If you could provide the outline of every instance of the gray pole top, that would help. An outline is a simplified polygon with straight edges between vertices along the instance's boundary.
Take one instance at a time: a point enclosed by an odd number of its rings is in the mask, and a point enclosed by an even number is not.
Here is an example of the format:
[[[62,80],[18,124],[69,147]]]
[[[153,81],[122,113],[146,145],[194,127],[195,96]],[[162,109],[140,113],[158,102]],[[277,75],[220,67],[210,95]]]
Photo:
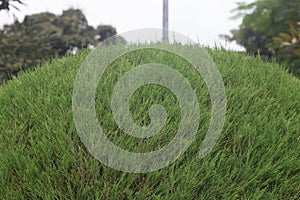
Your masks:
[[[168,42],[169,40],[168,36],[169,24],[169,7],[168,9],[169,5],[168,7],[169,1],[167,0],[163,0],[163,38],[162,38],[164,42]]]

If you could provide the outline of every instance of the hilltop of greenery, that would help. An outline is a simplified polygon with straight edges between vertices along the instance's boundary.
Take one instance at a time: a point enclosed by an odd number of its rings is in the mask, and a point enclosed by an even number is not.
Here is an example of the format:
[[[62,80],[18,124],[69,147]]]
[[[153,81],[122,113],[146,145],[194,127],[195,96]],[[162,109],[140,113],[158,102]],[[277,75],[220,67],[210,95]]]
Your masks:
[[[116,80],[132,67],[154,60],[175,68],[187,78],[197,93],[197,97],[200,103],[201,117],[200,124],[196,139],[186,153],[168,167],[146,174],[134,174],[119,172],[102,164],[89,154],[76,132],[72,114],[72,93],[74,81],[79,68],[89,52],[87,51],[76,55],[50,61],[32,72],[22,74],[19,79],[13,80],[0,87],[0,199],[7,199],[297,199],[300,195],[300,167],[299,163],[300,141],[300,81],[276,64],[263,62],[259,58],[255,58],[238,53],[221,50],[208,50],[223,77],[226,90],[228,104],[226,121],[222,134],[213,150],[205,158],[199,159],[198,152],[210,121],[210,98],[203,80],[187,69],[187,63],[181,59],[174,59],[163,53],[135,52],[129,57],[124,56],[117,60],[104,75],[104,79],[100,81],[97,94],[97,114],[106,133],[113,142],[123,148],[134,151],[150,151],[161,147],[169,141],[177,130],[179,119],[178,103],[171,92],[155,85],[148,85],[139,89],[131,99],[132,119],[140,125],[149,123],[148,111],[150,104],[159,103],[170,111],[171,117],[163,132],[146,141],[131,138],[120,133],[112,117],[109,104],[110,93]]]
[[[109,25],[100,25],[95,28],[89,24],[84,14],[81,10],[72,8],[64,11],[61,15],[56,15],[52,13],[46,12],[25,16],[24,20],[20,23],[17,19],[12,25],[6,25],[0,29],[0,84],[5,81],[10,79],[15,76],[18,76],[18,72],[29,70],[38,65],[50,59],[64,56],[70,53],[75,53],[83,48],[91,48],[110,37],[116,35],[117,32],[115,28]]]

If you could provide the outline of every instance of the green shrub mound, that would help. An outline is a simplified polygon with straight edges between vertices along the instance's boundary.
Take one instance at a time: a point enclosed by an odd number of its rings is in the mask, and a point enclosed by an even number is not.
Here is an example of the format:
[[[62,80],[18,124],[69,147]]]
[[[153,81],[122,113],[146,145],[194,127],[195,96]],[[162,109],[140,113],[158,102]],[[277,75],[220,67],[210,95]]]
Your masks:
[[[175,136],[180,120],[180,110],[177,99],[169,90],[157,85],[148,85],[138,89],[130,99],[130,107],[133,120],[139,125],[149,125],[148,111],[151,105],[159,103],[164,106],[169,115],[165,126],[160,133],[149,139],[141,139],[133,138],[123,133],[114,122],[110,109],[110,94],[117,79],[133,67],[153,61],[172,66],[187,78],[196,92],[201,113],[198,132],[195,140],[186,152],[171,165],[160,170],[144,174],[135,174],[119,172],[104,165],[92,156],[81,142],[75,128],[72,112],[72,93],[74,81],[79,68],[89,52],[85,51],[78,55],[50,61],[34,71],[22,74],[19,79],[11,81],[0,87],[0,199],[297,199],[300,195],[300,154],[300,81],[276,64],[264,62],[257,58],[223,50],[208,50],[223,77],[228,103],[225,125],[217,144],[207,157],[200,159],[197,155],[210,121],[210,98],[204,82],[182,58],[168,55],[164,52],[146,51],[134,52],[130,55],[121,57],[108,68],[98,86],[96,97],[96,107],[98,119],[109,139],[122,148],[136,152],[144,152],[156,150],[167,144]]]

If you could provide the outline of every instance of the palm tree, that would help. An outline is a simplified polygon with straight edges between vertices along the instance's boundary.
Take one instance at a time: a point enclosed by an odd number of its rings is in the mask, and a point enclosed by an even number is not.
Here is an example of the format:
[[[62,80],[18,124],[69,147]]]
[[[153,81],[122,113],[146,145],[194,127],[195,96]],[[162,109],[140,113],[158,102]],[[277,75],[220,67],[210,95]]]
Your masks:
[[[10,10],[10,6],[11,6],[16,9],[19,10],[17,7],[11,4],[11,1],[16,2],[20,4],[25,4],[20,0],[0,0],[0,11],[3,10]]]

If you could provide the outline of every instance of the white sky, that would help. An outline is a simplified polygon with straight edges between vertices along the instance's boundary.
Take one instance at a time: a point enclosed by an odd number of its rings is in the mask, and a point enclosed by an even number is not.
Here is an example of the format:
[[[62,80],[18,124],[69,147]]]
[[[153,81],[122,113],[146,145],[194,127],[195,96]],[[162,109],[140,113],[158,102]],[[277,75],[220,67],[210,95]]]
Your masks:
[[[56,14],[60,14],[69,7],[82,9],[90,25],[96,26],[100,24],[109,24],[115,27],[119,33],[142,28],[162,28],[162,5],[163,0],[58,0],[54,1],[28,0],[24,0],[26,6],[16,4],[21,11],[18,11],[12,8],[10,12],[0,11],[0,27],[14,21],[14,14],[21,22],[26,15],[48,11]],[[229,34],[231,29],[237,28],[243,19],[235,20],[228,19],[234,15],[231,10],[237,7],[236,2],[245,2],[249,3],[255,0],[169,0],[170,30],[172,30],[187,36],[196,41],[202,44],[211,46],[220,45],[228,49],[242,50],[236,44],[228,44],[219,38],[219,34]]]

